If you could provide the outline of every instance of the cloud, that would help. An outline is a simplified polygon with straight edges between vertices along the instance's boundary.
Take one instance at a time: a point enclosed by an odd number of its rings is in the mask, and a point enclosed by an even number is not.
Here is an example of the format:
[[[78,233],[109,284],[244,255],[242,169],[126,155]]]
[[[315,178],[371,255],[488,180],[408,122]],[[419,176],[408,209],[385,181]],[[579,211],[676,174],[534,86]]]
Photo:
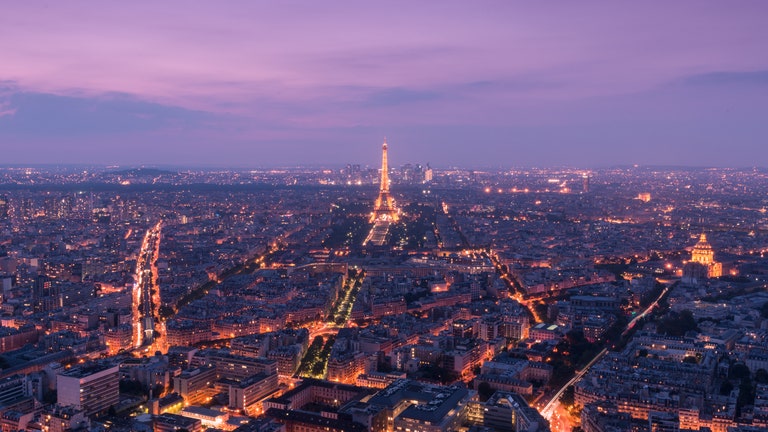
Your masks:
[[[2,101],[0,101],[0,117],[9,116],[13,115],[16,113],[16,109],[11,106],[10,102]]]
[[[15,114],[16,110],[12,105],[10,99],[13,94],[16,90],[15,83],[8,81],[4,81],[0,80],[0,117],[8,116]]]
[[[0,133],[35,137],[78,136],[143,132],[194,126],[212,119],[212,115],[201,111],[197,111],[140,100],[132,96],[119,93],[111,93],[94,96],[73,96],[23,91],[6,85],[5,93],[0,93]]]
[[[688,76],[682,79],[683,83],[691,85],[756,85],[768,85],[768,70],[759,70],[755,71],[722,71],[699,74]]]
[[[396,106],[421,102],[438,100],[444,97],[439,93],[434,91],[422,90],[417,90],[400,87],[383,89],[374,91],[367,95],[366,99],[362,105],[372,107],[379,107]]]
[[[332,51],[310,56],[305,60],[298,62],[300,66],[329,71],[336,73],[347,71],[354,73],[377,74],[405,67],[413,67],[433,63],[439,63],[447,60],[459,58],[468,54],[470,50],[456,46],[446,45],[400,46],[395,47],[384,45],[369,46],[364,49],[354,48]]]

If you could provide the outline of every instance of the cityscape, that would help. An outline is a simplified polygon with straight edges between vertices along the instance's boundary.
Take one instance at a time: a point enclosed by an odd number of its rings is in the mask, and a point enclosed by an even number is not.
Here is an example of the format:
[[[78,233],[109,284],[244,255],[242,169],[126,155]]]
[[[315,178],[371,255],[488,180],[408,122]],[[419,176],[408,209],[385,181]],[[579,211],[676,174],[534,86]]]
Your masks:
[[[758,430],[768,427],[768,291],[768,169],[716,169],[636,167],[588,170],[550,169],[487,171],[430,168],[426,163],[389,167],[387,155],[398,147],[383,142],[381,168],[350,164],[334,170],[180,171],[152,168],[4,168],[0,200],[2,308],[2,424],[10,430],[425,430],[592,431],[615,430]]]
[[[768,430],[768,76],[766,4],[759,2],[528,3],[518,2],[263,2],[193,3],[171,1],[116,4],[91,2],[0,4],[0,432],[358,432],[752,432]]]

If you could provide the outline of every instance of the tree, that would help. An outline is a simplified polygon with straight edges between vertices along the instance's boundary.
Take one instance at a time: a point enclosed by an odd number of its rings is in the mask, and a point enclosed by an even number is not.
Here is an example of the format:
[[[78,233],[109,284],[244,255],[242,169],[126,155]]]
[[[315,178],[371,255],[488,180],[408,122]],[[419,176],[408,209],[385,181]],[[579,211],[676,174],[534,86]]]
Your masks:
[[[568,343],[573,346],[574,345],[582,344],[587,342],[584,335],[583,331],[579,330],[570,330],[565,336]]]
[[[559,401],[567,407],[573,406],[575,402],[575,387],[572,385],[568,386],[561,396]]]
[[[152,394],[153,398],[159,398],[164,392],[164,386],[160,384],[155,384],[152,388]]]
[[[755,381],[760,384],[768,384],[768,372],[764,369],[761,368],[756,371],[755,376]]]
[[[119,380],[119,392],[136,395],[141,395],[145,393],[144,387],[139,381],[135,380]]]
[[[743,380],[739,388],[739,393],[736,406],[737,416],[741,414],[741,408],[747,405],[750,405],[754,403],[755,395],[755,386],[752,385],[748,378]]]
[[[745,364],[741,363],[737,363],[730,368],[729,375],[729,379],[735,379],[744,380],[750,378],[750,370]]]
[[[312,374],[318,376],[322,374],[324,372],[325,366],[322,362],[318,362],[317,364],[316,362],[312,368]]]
[[[765,302],[760,309],[761,316],[764,318],[768,318],[768,302]]]
[[[481,401],[485,401],[492,396],[495,391],[488,382],[481,382],[478,386],[478,394],[480,397]]]
[[[657,328],[659,332],[672,336],[678,336],[676,337],[684,336],[686,332],[693,330],[698,330],[695,318],[690,310],[684,310],[678,313],[671,312],[659,322]]]

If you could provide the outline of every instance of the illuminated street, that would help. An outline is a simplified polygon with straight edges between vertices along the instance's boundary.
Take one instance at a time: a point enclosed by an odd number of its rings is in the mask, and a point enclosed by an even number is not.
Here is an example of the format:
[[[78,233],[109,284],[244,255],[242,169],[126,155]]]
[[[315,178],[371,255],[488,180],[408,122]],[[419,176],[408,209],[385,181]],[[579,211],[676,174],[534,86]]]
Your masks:
[[[568,412],[559,401],[561,397],[568,387],[575,385],[588,372],[590,368],[602,358],[608,352],[608,348],[604,348],[583,368],[577,372],[573,378],[572,378],[558,390],[540,410],[541,415],[545,418],[550,421],[553,431],[569,432],[572,426],[570,421]],[[665,287],[659,295],[643,312],[639,314],[631,321],[628,324],[622,335],[623,336],[629,332],[639,320],[645,317],[649,314],[657,307],[660,300],[667,294],[669,287]]]
[[[158,222],[155,226],[149,229],[144,237],[137,261],[136,278],[133,290],[133,345],[136,350],[146,345],[145,352],[163,351],[168,349],[165,345],[165,326],[160,317],[160,288],[158,284],[157,261],[159,255],[161,226],[163,222]]]
[[[316,337],[321,336],[326,344],[333,341],[341,328],[347,327],[349,318],[356,299],[356,295],[359,287],[365,277],[363,271],[357,271],[355,275],[347,279],[338,306],[332,310],[328,319],[317,323],[309,327],[310,333],[309,341],[314,341]],[[327,372],[326,367],[330,353],[330,349],[325,349],[320,353],[308,351],[302,361],[304,367],[305,373],[300,373],[301,377],[324,378]],[[323,370],[320,374],[312,372],[312,366],[305,365],[306,362],[312,365],[319,363],[323,365]]]
[[[495,255],[483,253],[484,255],[492,261],[497,270],[500,274],[502,279],[509,289],[511,297],[526,308],[534,319],[535,323],[543,322],[536,309],[533,304],[532,300],[526,299],[522,295],[517,288],[519,286],[519,282],[515,281],[513,276],[504,270],[504,266],[500,263]]]

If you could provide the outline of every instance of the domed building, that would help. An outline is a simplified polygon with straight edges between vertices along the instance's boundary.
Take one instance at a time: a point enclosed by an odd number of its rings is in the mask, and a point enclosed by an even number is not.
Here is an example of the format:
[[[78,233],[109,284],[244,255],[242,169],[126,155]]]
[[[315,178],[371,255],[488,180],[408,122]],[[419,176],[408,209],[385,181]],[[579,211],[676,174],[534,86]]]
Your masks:
[[[702,233],[698,241],[692,250],[691,261],[686,264],[683,270],[683,276],[690,279],[713,278],[722,276],[722,263],[715,261],[714,256],[714,251],[707,239],[706,234]]]

